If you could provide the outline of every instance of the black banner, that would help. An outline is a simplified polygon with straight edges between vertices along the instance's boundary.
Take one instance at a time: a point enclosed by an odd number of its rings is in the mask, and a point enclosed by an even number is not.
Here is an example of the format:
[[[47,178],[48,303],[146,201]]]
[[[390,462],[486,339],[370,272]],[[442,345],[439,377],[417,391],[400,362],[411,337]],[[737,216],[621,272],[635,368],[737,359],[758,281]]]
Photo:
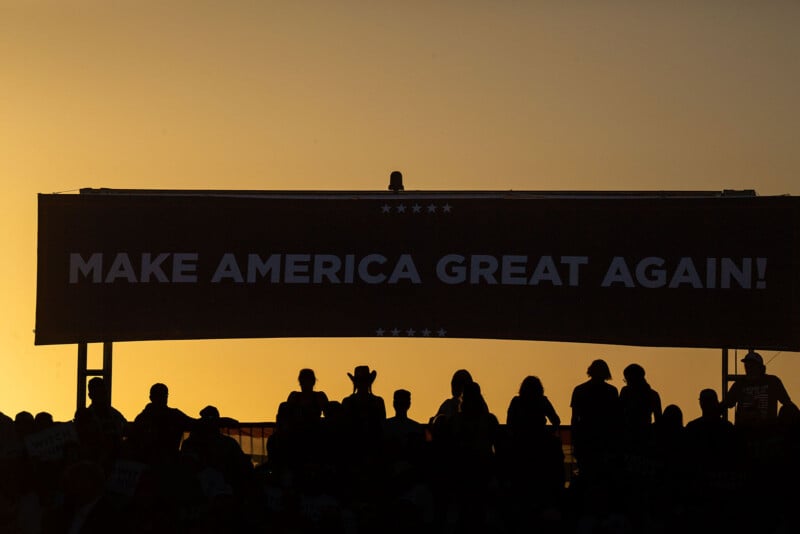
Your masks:
[[[271,337],[407,337],[520,339],[685,347],[753,347],[778,350],[800,350],[800,202],[794,197],[613,195],[558,196],[500,192],[380,193],[354,192],[286,193],[112,192],[39,196],[39,215],[36,344],[144,340]]]

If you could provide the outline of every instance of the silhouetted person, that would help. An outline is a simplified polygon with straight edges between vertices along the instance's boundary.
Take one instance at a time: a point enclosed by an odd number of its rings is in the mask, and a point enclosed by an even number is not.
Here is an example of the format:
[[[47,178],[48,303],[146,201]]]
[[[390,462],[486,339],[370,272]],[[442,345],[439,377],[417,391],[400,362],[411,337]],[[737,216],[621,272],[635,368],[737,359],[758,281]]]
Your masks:
[[[740,504],[736,498],[742,489],[742,473],[739,467],[741,451],[734,426],[731,422],[724,419],[716,390],[706,388],[699,393],[699,403],[701,410],[701,416],[688,422],[685,427],[685,432],[687,447],[687,479],[685,485],[689,491],[689,509],[695,523],[701,530],[708,531],[727,524],[732,528],[736,515],[736,509]]]
[[[368,456],[372,456],[379,452],[382,438],[382,430],[386,415],[385,404],[382,397],[375,395],[372,391],[372,386],[378,373],[374,370],[370,371],[369,367],[365,365],[359,365],[354,370],[353,374],[347,373],[353,384],[353,393],[342,400],[342,419],[345,426],[352,459],[363,459]]]
[[[439,415],[452,416],[460,411],[461,397],[464,387],[467,383],[471,383],[473,379],[470,373],[465,369],[460,369],[455,371],[451,379],[451,396],[442,402],[434,418]]]
[[[17,438],[21,441],[23,441],[25,437],[35,432],[35,418],[33,414],[27,411],[19,411],[14,418],[14,428]]]
[[[669,404],[663,408],[662,416],[653,424],[654,442],[654,457],[657,470],[655,475],[657,484],[654,488],[660,509],[658,515],[667,518],[672,521],[676,520],[684,506],[687,498],[688,489],[685,484],[690,466],[688,444],[683,421],[683,413],[679,406],[673,404]]]
[[[8,447],[15,441],[16,437],[14,430],[14,420],[0,411],[0,450],[4,450]]]
[[[393,407],[396,414],[384,422],[383,431],[384,449],[391,461],[403,460],[410,461],[416,461],[421,453],[425,438],[424,427],[418,422],[408,417],[408,412],[411,405],[411,393],[404,389],[397,389],[393,395]]]
[[[220,432],[221,423],[219,411],[215,406],[207,406],[200,411],[200,418],[189,435],[181,446],[181,453],[192,457],[199,469],[212,469],[221,474],[225,482],[230,485],[235,494],[241,496],[248,490],[253,470],[253,466],[249,456],[244,453],[239,443],[233,438]]]
[[[481,391],[480,385],[474,381],[464,385],[460,412],[454,415],[452,423],[453,441],[452,453],[456,463],[453,475],[456,486],[458,515],[457,530],[464,532],[485,532],[487,525],[487,509],[490,484],[495,480],[496,472],[494,449],[498,436],[500,425],[495,415],[491,413]]]
[[[316,378],[313,369],[304,368],[299,371],[298,380],[300,387],[300,391],[292,391],[286,401],[291,405],[298,407],[303,421],[313,424],[319,421],[328,401],[327,395],[322,391],[315,391]]]
[[[610,369],[604,360],[598,359],[592,362],[587,370],[589,380],[573,388],[570,406],[572,410],[571,421],[573,452],[578,464],[580,477],[600,475],[601,479],[615,468],[611,465],[616,448],[621,415],[617,388],[607,382],[611,377]]]
[[[315,391],[316,378],[313,369],[304,368],[299,372],[298,379],[301,389],[290,393],[287,399],[288,409],[288,416],[296,419],[292,425],[293,430],[296,434],[299,449],[298,454],[306,461],[318,461],[324,445],[321,441],[321,416],[328,402],[327,395],[321,391]]]
[[[745,367],[745,375],[733,383],[723,401],[722,406],[727,409],[735,406],[735,425],[750,428],[774,424],[777,420],[778,410],[778,403],[785,405],[793,404],[782,382],[777,376],[766,374],[766,367],[760,354],[751,350],[745,356],[742,361]]]
[[[473,382],[471,374],[465,369],[458,369],[452,376],[450,385],[451,387],[451,396],[443,401],[435,415],[430,418],[429,423],[429,430],[437,448],[441,445],[447,446],[447,442],[451,439],[451,424],[453,416],[459,412],[461,403],[463,389],[466,384]]]
[[[627,366],[622,373],[626,384],[620,390],[619,397],[622,419],[622,428],[626,445],[630,448],[639,449],[647,445],[652,436],[652,425],[662,414],[661,400],[659,393],[650,386],[645,377],[645,370],[641,365],[634,363]]]
[[[791,523],[796,520],[795,506],[800,498],[800,453],[800,409],[794,404],[782,406],[779,411],[778,422],[782,438],[781,443],[782,449],[778,456],[777,462],[781,466],[775,486],[776,500],[776,506],[779,510],[780,520],[785,527],[782,532],[789,532]]]
[[[279,404],[275,420],[275,426],[266,443],[268,468],[270,475],[278,485],[289,485],[294,483],[294,479],[301,469],[303,458],[300,453],[299,434],[296,427],[299,421],[294,408],[287,401]]]
[[[520,385],[519,394],[511,400],[507,414],[507,425],[511,433],[520,436],[533,434],[537,435],[544,431],[548,421],[556,431],[560,425],[560,418],[549,399],[544,394],[544,388],[539,378],[535,376],[527,376]]]
[[[564,469],[564,457],[561,439],[546,427],[549,422],[556,431],[560,424],[560,419],[549,400],[544,394],[544,388],[539,378],[534,376],[527,376],[521,384],[518,395],[513,398],[509,405],[506,425],[509,441],[506,453],[497,452],[498,459],[502,461],[504,476],[510,486],[506,498],[510,511],[509,520],[518,532],[546,529],[552,521],[560,518],[559,512],[563,495],[565,478]]]
[[[88,406],[77,410],[74,417],[74,421],[82,452],[85,458],[93,460],[99,463],[108,471],[119,454],[126,434],[127,420],[119,411],[112,407],[105,382],[102,377],[93,377],[88,384],[88,396],[91,402]]]
[[[716,390],[708,388],[702,390],[699,395],[699,404],[701,411],[701,416],[688,422],[685,426],[687,437],[691,442],[691,448],[699,453],[698,456],[707,461],[717,461],[722,460],[728,455],[731,448],[734,432],[734,427],[732,423],[724,419],[722,410]]]
[[[105,490],[106,477],[102,466],[95,462],[87,460],[82,460],[68,466],[64,471],[62,478],[63,496],[64,502],[52,516],[47,518],[43,531],[48,534],[87,534],[132,533],[131,520],[120,509],[108,495]]]
[[[151,386],[149,395],[150,401],[134,420],[131,435],[132,444],[139,460],[152,465],[170,463],[177,461],[180,445],[184,432],[191,429],[195,419],[187,415],[179,409],[168,406],[169,389],[164,383],[156,383]]]
[[[34,432],[39,432],[47,429],[51,427],[55,424],[53,417],[49,412],[44,411],[42,412],[38,412],[34,417]]]

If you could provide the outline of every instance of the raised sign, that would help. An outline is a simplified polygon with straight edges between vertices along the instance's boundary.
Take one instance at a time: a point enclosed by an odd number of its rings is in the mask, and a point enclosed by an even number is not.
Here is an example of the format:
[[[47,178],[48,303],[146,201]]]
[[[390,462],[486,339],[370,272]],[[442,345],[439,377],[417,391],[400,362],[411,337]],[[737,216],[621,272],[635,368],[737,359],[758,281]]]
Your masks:
[[[148,192],[96,190],[92,195],[39,195],[39,215],[36,344],[173,339],[279,337],[403,337],[520,339],[686,347],[753,347],[778,350],[800,350],[800,199],[792,197],[674,195],[555,195],[503,192],[373,193]]]

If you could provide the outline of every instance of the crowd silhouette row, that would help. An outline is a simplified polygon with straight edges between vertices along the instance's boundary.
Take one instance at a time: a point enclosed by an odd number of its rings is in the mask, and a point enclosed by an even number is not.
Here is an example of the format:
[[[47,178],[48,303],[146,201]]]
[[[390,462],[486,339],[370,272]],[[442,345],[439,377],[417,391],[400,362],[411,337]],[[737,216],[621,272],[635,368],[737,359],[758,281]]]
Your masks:
[[[506,424],[502,426],[482,396],[480,385],[466,369],[453,373],[450,395],[426,423],[410,420],[411,392],[401,388],[392,394],[393,415],[388,417],[384,399],[371,390],[378,373],[363,364],[350,373],[354,393],[336,402],[317,389],[312,369],[301,369],[298,388],[279,405],[264,462],[256,463],[221,429],[238,425],[209,404],[195,418],[168,404],[168,386],[154,383],[146,407],[130,422],[112,406],[102,377],[88,382],[89,405],[76,411],[73,421],[57,424],[47,413],[0,416],[0,534],[187,533],[509,533],[661,533],[679,529],[769,533],[800,532],[792,506],[797,502],[800,459],[800,413],[778,377],[768,374],[761,355],[751,350],[743,359],[746,374],[732,384],[721,401],[713,388],[698,392],[701,416],[684,424],[681,409],[673,403],[663,407],[659,393],[648,384],[643,367],[633,362],[623,370],[625,385],[619,390],[612,384],[610,368],[601,358],[588,365],[588,380],[573,387],[569,425],[563,425],[538,376],[526,376],[507,408]],[[564,440],[567,436],[577,465],[565,464]],[[727,408],[735,408],[734,423],[728,422]]]

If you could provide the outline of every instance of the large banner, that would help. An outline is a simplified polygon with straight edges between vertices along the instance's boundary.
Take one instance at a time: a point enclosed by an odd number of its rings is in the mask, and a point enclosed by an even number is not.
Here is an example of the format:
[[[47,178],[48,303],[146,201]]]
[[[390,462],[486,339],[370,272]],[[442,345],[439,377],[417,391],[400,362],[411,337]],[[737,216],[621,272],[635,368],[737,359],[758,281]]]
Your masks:
[[[569,195],[560,196],[494,192],[384,193],[280,193],[120,192],[98,190],[88,195],[39,195],[38,272],[35,344],[176,339],[279,337],[361,337],[482,338],[569,341],[654,346],[757,348],[779,350],[800,350],[800,199],[792,197]]]

